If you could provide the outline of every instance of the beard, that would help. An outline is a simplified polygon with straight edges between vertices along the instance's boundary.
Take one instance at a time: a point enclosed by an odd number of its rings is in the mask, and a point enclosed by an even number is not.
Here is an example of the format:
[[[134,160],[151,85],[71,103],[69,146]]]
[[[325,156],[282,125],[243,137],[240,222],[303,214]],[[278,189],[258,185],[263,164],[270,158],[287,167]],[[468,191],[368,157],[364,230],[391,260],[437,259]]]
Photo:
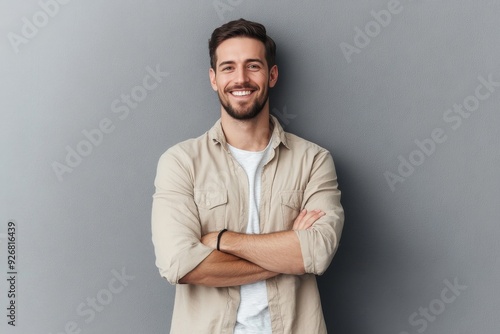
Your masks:
[[[258,96],[249,107],[241,107],[232,105],[229,101],[225,102],[221,97],[220,93],[218,94],[219,100],[222,106],[229,116],[237,120],[249,120],[254,118],[259,115],[263,108],[267,102],[269,97],[269,93],[266,87],[263,98],[260,102]],[[251,87],[237,87],[240,88],[253,88]],[[230,94],[228,89],[227,94]]]

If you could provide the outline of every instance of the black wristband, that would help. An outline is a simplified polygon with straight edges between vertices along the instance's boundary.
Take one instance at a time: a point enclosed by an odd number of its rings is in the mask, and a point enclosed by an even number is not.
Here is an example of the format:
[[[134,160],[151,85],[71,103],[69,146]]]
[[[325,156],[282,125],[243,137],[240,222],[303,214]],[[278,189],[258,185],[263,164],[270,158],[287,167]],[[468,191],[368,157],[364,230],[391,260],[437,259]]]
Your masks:
[[[220,251],[220,242],[222,234],[228,230],[226,229],[224,229],[220,231],[217,237],[217,250]]]

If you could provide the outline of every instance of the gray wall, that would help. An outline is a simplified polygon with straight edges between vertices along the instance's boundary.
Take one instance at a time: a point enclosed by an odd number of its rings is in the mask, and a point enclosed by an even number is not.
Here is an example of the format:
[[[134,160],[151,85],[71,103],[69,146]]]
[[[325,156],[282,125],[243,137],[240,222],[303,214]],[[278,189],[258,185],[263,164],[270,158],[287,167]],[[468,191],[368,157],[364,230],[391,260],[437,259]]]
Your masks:
[[[500,5],[497,1],[448,0],[316,1],[285,1],[211,0],[202,2],[132,1],[0,1],[0,137],[0,221],[1,277],[7,277],[7,222],[16,222],[16,328],[7,325],[7,279],[0,279],[1,333],[167,333],[175,291],[157,273],[150,236],[150,208],[157,159],[170,145],[205,132],[219,116],[218,100],[208,84],[207,40],[212,30],[224,22],[242,17],[262,22],[278,44],[280,80],[271,97],[271,108],[288,130],[330,149],[335,159],[347,218],[341,247],[328,272],[319,279],[324,309],[330,332],[349,334],[466,333],[497,334],[500,293],[498,202],[500,195],[499,157],[500,45],[498,40]]]

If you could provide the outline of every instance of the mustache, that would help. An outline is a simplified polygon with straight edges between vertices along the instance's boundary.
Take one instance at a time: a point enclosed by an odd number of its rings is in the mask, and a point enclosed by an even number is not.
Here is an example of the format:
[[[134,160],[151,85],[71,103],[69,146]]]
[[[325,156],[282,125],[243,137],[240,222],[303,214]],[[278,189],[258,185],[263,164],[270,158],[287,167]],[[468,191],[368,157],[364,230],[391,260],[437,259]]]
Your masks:
[[[245,89],[256,90],[259,88],[249,84],[244,84],[242,85],[235,85],[226,89],[226,92],[229,92],[233,90],[240,90]]]

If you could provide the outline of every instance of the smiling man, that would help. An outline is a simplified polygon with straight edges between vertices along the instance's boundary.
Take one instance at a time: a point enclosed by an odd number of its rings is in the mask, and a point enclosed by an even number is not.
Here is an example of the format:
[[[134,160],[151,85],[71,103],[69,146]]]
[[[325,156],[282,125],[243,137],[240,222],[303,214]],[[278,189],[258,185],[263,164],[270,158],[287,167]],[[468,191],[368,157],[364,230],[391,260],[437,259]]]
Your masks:
[[[262,43],[258,40],[246,37],[236,37],[221,42],[217,48],[216,55],[223,55],[225,60],[219,62],[218,65],[216,59],[209,72],[212,86],[218,93],[219,99],[222,107],[229,116],[236,120],[248,120],[255,119],[264,108],[268,102],[269,88],[274,86],[277,80],[278,74],[277,66],[273,65],[269,70],[265,56],[265,51]],[[252,55],[256,58],[244,58]],[[215,75],[218,70],[219,75]]]
[[[209,41],[210,65],[209,75],[212,88],[217,92],[221,106],[221,117],[211,129],[202,136],[175,145],[162,155],[158,164],[152,212],[152,233],[157,265],[162,276],[177,287],[170,333],[327,333],[315,277],[327,269],[338,247],[344,218],[333,160],[329,152],[315,144],[284,131],[276,119],[269,113],[269,89],[275,87],[278,77],[278,68],[275,63],[276,46],[261,24],[240,19],[215,29]]]

